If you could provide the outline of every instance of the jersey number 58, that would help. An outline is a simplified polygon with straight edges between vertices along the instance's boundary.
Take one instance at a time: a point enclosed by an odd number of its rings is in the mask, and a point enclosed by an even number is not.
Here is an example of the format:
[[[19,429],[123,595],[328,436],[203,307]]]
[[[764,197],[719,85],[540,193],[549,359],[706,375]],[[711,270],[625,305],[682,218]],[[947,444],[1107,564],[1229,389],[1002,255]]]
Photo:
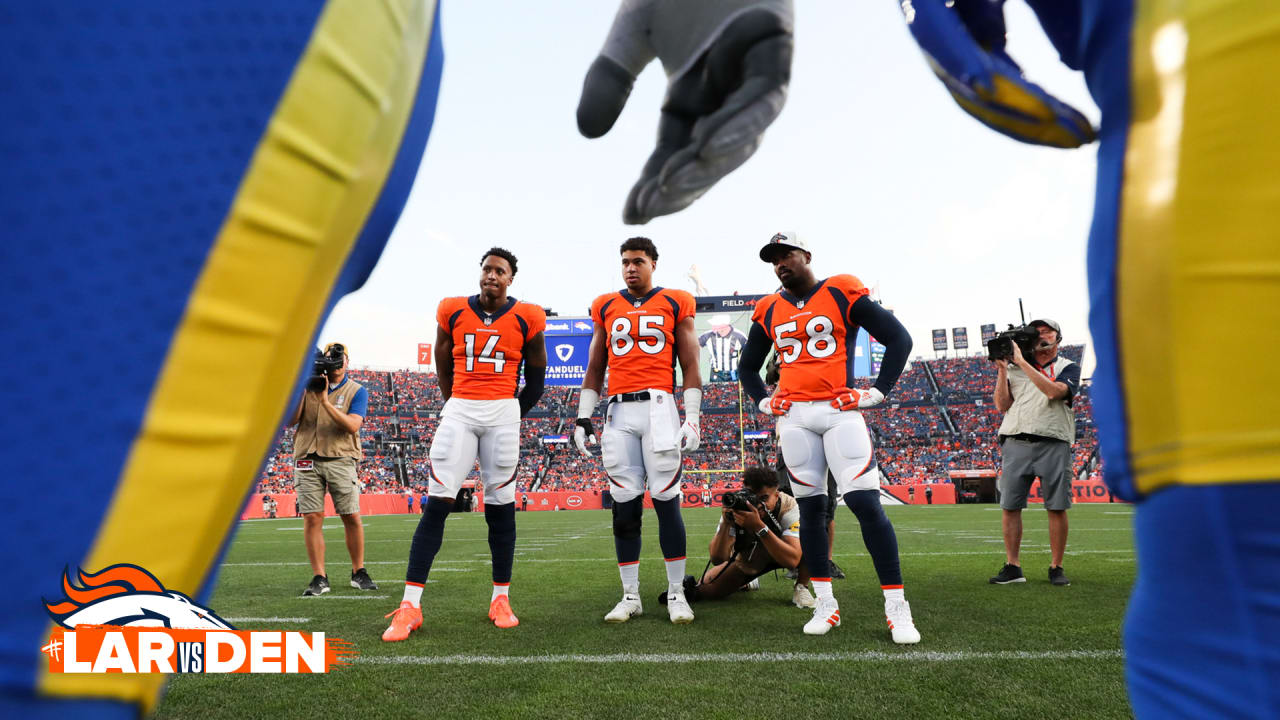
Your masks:
[[[781,360],[785,363],[794,362],[804,350],[813,358],[825,358],[835,353],[837,348],[833,332],[834,325],[831,319],[822,315],[817,315],[810,318],[805,324],[805,332],[808,336],[807,342],[798,337],[785,337],[786,333],[794,333],[798,327],[797,321],[791,321],[777,325],[773,330],[776,345],[781,354]]]

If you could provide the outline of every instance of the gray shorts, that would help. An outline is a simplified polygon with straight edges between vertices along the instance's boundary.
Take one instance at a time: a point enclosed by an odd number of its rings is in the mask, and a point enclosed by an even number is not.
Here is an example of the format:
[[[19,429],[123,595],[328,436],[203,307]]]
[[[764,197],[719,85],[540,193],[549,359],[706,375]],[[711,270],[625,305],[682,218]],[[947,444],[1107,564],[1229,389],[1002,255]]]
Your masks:
[[[324,496],[327,491],[332,498],[336,512],[340,515],[350,515],[359,513],[359,490],[357,480],[357,461],[353,458],[320,458],[312,455],[295,460],[294,480],[298,513],[324,513]]]
[[[1025,508],[1030,487],[1038,476],[1041,480],[1040,491],[1046,510],[1067,510],[1072,506],[1071,467],[1072,455],[1070,442],[1055,440],[1029,441],[1007,436],[1001,440],[1002,468],[998,484],[1001,507],[1006,510],[1017,510]]]

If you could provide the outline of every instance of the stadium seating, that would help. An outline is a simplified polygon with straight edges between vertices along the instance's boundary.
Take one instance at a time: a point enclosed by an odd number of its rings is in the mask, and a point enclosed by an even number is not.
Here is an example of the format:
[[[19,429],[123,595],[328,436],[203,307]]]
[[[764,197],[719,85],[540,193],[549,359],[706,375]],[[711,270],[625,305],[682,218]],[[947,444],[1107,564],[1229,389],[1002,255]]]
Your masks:
[[[875,441],[877,461],[892,484],[924,480],[947,481],[949,470],[999,469],[1000,456],[996,438],[1001,416],[991,403],[995,373],[986,358],[972,357],[917,361],[907,368],[886,405],[864,412]],[[370,390],[370,410],[360,433],[366,457],[358,474],[364,493],[403,493],[406,487],[420,493],[426,489],[429,476],[428,450],[444,403],[435,375],[410,371],[351,370],[351,376]],[[567,439],[571,438],[577,410],[577,387],[549,387],[538,405],[522,423],[521,459],[517,474],[517,490],[607,490],[597,445],[593,458],[583,457]],[[733,482],[746,464],[773,463],[775,450],[773,440],[743,440],[743,430],[772,430],[773,422],[744,402],[738,383],[709,383],[704,386],[701,447],[683,458],[686,482]],[[1076,477],[1092,477],[1098,473],[1097,442],[1087,385],[1072,403],[1077,419],[1077,440],[1072,457]],[[259,480],[260,492],[292,492],[293,430],[285,429],[268,455]],[[1062,355],[1079,360],[1084,346],[1064,346]],[[600,428],[603,404],[596,408],[595,423]],[[469,478],[478,482],[478,469]]]

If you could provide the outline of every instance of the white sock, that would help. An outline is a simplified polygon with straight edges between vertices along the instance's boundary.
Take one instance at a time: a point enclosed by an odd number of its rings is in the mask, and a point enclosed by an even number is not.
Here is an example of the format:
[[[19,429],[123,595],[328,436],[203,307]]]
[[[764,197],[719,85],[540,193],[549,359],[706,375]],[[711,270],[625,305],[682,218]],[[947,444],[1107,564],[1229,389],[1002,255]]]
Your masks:
[[[683,591],[683,582],[685,574],[686,558],[681,557],[676,559],[669,559],[665,561],[665,565],[666,573],[669,585],[669,592]]]
[[[402,601],[409,601],[413,607],[420,607],[420,599],[423,592],[424,586],[418,583],[406,582]]]
[[[638,595],[639,560],[631,562],[619,564],[619,570],[624,594],[634,594]]]
[[[509,596],[509,589],[510,583],[493,583],[493,592],[491,598],[491,603],[500,596]]]
[[[816,597],[820,600],[834,601],[834,597],[830,580],[818,580],[814,579],[812,583]]]
[[[886,600],[894,600],[901,601],[905,599],[903,586],[894,586],[892,587],[883,587],[882,590]]]

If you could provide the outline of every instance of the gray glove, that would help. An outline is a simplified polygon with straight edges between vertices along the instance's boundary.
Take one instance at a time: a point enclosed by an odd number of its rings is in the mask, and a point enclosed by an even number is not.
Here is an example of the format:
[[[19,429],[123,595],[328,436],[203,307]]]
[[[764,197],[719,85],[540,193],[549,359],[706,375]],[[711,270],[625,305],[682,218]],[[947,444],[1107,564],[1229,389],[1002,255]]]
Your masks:
[[[654,217],[674,213],[690,205],[720,179],[739,167],[757,150],[764,131],[781,112],[788,86],[793,43],[793,0],[622,0],[605,45],[586,76],[576,118],[581,133],[590,139],[602,136],[612,127],[627,100],[636,76],[655,57],[660,59],[668,78],[667,96],[661,109],[657,146],[646,163],[624,206],[623,219],[626,224],[644,224]]]

